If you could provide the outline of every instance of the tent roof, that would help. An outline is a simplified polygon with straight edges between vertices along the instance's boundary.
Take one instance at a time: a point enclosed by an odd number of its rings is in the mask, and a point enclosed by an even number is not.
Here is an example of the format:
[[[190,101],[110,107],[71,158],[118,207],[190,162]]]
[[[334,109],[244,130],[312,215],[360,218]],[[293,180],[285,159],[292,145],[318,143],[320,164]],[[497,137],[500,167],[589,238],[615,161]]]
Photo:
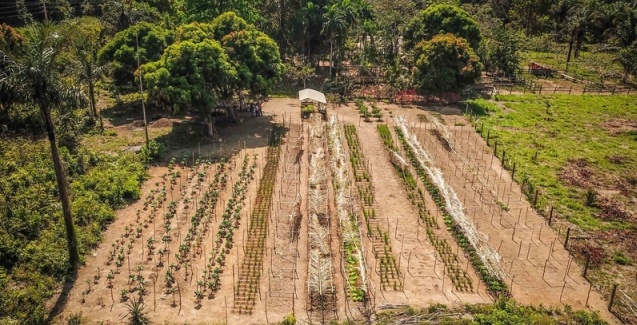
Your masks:
[[[309,99],[317,101],[322,103],[326,103],[326,99],[324,94],[318,91],[311,89],[307,88],[299,91],[299,100],[302,101]]]

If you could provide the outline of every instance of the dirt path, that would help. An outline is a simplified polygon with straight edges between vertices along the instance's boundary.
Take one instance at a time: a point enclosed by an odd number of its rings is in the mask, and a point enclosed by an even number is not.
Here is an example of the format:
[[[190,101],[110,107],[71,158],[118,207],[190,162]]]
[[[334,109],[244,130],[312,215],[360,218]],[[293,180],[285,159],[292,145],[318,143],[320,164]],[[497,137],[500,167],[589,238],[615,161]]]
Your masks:
[[[277,180],[281,185],[275,195],[274,220],[269,229],[270,233],[268,243],[270,249],[264,277],[262,284],[262,291],[267,293],[267,308],[274,320],[281,319],[288,314],[305,309],[305,300],[299,298],[299,293],[304,291],[302,284],[306,282],[307,270],[302,270],[304,265],[307,261],[306,250],[300,248],[307,246],[307,224],[304,217],[305,197],[302,184],[307,177],[307,166],[304,152],[304,139],[300,124],[296,120],[287,133],[281,156],[279,176]],[[257,304],[257,309],[261,306]]]

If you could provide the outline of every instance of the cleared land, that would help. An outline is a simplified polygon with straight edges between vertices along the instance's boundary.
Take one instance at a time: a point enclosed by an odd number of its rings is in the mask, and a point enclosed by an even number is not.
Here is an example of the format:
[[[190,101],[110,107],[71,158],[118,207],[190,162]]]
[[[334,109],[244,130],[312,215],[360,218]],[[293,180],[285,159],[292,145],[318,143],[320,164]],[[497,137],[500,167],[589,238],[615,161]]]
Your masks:
[[[59,320],[79,312],[95,321],[119,322],[126,314],[126,300],[138,297],[141,291],[150,318],[155,322],[199,323],[204,322],[253,323],[277,322],[293,312],[297,319],[317,322],[370,317],[372,311],[403,304],[421,308],[440,303],[452,306],[493,301],[486,288],[494,288],[493,278],[487,281],[476,254],[466,254],[467,241],[457,241],[459,228],[449,223],[447,209],[411,160],[388,115],[404,115],[406,128],[433,158],[430,166],[440,169],[448,187],[458,195],[455,203],[464,205],[464,214],[486,241],[481,244],[502,256],[499,287],[512,289],[512,296],[521,302],[561,307],[565,304],[584,310],[589,286],[551,228],[533,210],[511,177],[490,154],[485,142],[458,110],[437,107],[444,115],[432,111],[379,104],[389,133],[378,132],[379,122],[363,122],[354,106],[329,107],[336,120],[331,124],[316,117],[302,121],[296,99],[274,99],[266,103],[263,117],[246,119],[240,128],[222,130],[223,143],[191,149],[195,155],[221,157],[234,153],[224,164],[192,161],[192,152],[187,163],[154,168],[142,192],[145,199],[119,212],[117,221],[105,232],[104,241],[80,271]],[[613,322],[597,292],[592,291],[588,305]],[[394,147],[406,162],[402,173],[392,165],[390,147]],[[282,126],[286,133],[280,146],[268,140],[277,134],[275,123]],[[214,177],[226,173],[226,186]],[[367,293],[361,300],[360,289]]]

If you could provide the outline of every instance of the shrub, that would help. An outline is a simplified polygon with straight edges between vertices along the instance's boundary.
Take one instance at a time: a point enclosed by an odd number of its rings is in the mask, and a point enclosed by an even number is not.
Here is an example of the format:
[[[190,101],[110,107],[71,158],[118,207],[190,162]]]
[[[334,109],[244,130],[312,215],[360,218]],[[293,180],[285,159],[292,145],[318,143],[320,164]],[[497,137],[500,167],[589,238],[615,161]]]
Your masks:
[[[285,316],[283,320],[280,324],[281,325],[292,325],[296,324],[296,319],[293,314],[287,314],[289,315]]]
[[[633,263],[632,259],[624,254],[624,253],[620,251],[616,251],[613,256],[613,260],[616,261],[614,262],[620,265],[632,265]]]
[[[154,140],[149,141],[147,148],[145,145],[141,150],[140,153],[143,161],[147,164],[159,160],[164,153],[166,152],[166,148],[164,144],[160,142],[157,142]]]

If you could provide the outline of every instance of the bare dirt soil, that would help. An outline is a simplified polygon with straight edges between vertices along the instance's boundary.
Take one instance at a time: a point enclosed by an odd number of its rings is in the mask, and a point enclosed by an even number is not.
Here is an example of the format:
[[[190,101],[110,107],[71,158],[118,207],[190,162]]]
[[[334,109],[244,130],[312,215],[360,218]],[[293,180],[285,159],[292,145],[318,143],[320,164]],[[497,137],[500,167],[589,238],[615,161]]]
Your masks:
[[[206,169],[204,180],[197,186],[197,172],[204,172],[204,164],[194,168],[177,166],[181,174],[171,191],[167,166],[151,167],[148,179],[142,188],[142,199],[118,212],[117,220],[104,232],[103,242],[86,260],[56,322],[64,324],[70,315],[80,313],[92,322],[119,323],[127,316],[127,302],[120,299],[122,289],[129,289],[128,298],[138,297],[139,280],[130,286],[129,275],[144,277],[145,283],[144,305],[150,319],[156,323],[204,323],[255,324],[280,322],[285,316],[294,313],[297,319],[306,322],[313,319],[308,302],[308,121],[301,119],[298,101],[294,99],[273,99],[265,103],[263,117],[244,116],[239,125],[219,129],[221,141],[210,145],[184,144],[184,148],[168,156],[180,157],[184,154],[230,156],[227,185],[219,191],[219,198],[202,237],[202,246],[193,250],[189,265],[173,271],[176,290],[171,294],[165,282],[165,275],[171,264],[180,264],[174,259],[191,226],[194,201],[211,183],[219,165],[215,163]],[[610,322],[616,321],[605,309],[605,303],[582,276],[582,269],[571,259],[554,230],[546,225],[546,221],[534,212],[510,176],[491,155],[490,150],[455,108],[437,107],[431,110],[380,104],[386,122],[393,127],[391,116],[405,115],[421,143],[435,158],[436,165],[464,203],[466,213],[489,239],[490,245],[499,251],[513,297],[523,303],[559,307],[569,305],[575,308],[597,310]],[[425,307],[435,303],[454,305],[492,302],[482,282],[472,292],[453,291],[449,276],[426,236],[425,227],[409,200],[401,180],[395,173],[374,123],[362,122],[352,103],[350,106],[330,107],[328,113],[337,115],[340,125],[347,123],[356,125],[362,151],[369,162],[376,202],[375,206],[399,263],[400,274],[404,276],[404,287],[397,290],[381,290],[380,280],[370,238],[363,229],[366,266],[370,273],[372,307],[406,304],[416,307]],[[240,261],[244,259],[245,235],[265,161],[267,142],[273,123],[283,124],[288,131],[281,148],[260,283],[259,294],[251,315],[233,313],[234,291]],[[227,251],[220,279],[220,289],[212,295],[207,290],[198,304],[195,294],[219,229],[222,215],[239,174],[245,155],[256,158],[255,176],[248,183],[233,247]],[[328,318],[340,321],[361,317],[361,306],[346,299],[338,226],[335,219],[333,190],[329,184],[328,193],[331,243],[336,309]],[[441,226],[436,235],[448,241],[475,285],[481,282],[462,251],[448,232],[432,199],[426,195],[427,208]],[[172,239],[166,246],[168,252],[160,259],[158,252],[148,257],[147,238],[154,237],[156,248],[163,248],[164,215],[171,200],[177,201],[175,218],[171,221]],[[431,132],[432,124],[419,118],[423,113],[428,121],[439,117],[457,141],[454,152],[447,150]],[[163,185],[167,187],[167,200],[160,205],[154,221],[148,219],[151,207],[144,208],[144,199],[150,195],[156,196]],[[118,268],[109,258],[113,245],[124,248],[123,265]],[[142,220],[149,220],[138,239],[133,231],[138,217]],[[112,289],[108,287],[108,273],[113,270]],[[132,233],[125,236],[127,226]]]

